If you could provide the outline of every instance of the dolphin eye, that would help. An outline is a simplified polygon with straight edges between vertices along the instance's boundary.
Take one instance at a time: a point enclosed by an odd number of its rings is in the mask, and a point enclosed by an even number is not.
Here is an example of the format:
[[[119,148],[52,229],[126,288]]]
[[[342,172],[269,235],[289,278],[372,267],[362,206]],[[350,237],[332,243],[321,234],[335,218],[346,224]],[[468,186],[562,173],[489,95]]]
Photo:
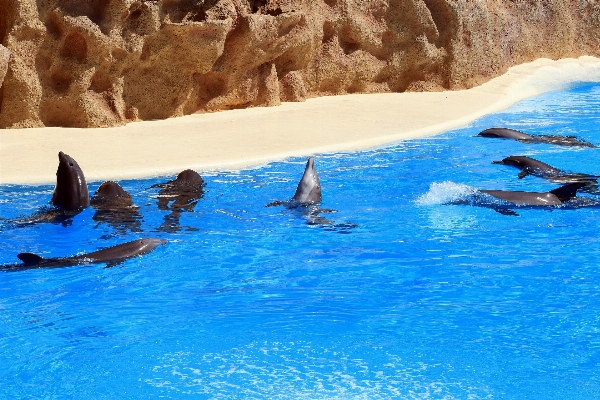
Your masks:
[[[70,165],[72,168],[73,164],[74,163],[69,163],[69,167]]]

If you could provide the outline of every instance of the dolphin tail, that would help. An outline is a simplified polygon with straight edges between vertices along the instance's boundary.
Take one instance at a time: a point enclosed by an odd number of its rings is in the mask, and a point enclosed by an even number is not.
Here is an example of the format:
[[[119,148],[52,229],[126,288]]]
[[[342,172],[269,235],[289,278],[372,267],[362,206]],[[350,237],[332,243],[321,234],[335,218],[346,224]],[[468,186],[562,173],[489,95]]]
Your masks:
[[[587,184],[585,182],[573,182],[575,183],[570,183],[560,187],[549,192],[555,195],[559,198],[561,202],[567,201],[575,197],[578,190],[583,187]]]
[[[32,265],[39,264],[43,259],[42,257],[33,253],[20,253],[16,256],[27,265]]]

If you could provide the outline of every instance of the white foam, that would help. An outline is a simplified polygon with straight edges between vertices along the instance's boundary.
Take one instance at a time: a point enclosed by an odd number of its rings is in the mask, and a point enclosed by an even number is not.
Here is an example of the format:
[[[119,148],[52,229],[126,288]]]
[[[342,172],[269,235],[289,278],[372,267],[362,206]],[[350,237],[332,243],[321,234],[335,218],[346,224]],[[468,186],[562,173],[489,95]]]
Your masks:
[[[445,181],[443,182],[433,182],[430,186],[428,192],[418,197],[415,202],[419,205],[431,205],[446,204],[458,200],[463,199],[475,193],[476,189],[470,186],[450,181]]]

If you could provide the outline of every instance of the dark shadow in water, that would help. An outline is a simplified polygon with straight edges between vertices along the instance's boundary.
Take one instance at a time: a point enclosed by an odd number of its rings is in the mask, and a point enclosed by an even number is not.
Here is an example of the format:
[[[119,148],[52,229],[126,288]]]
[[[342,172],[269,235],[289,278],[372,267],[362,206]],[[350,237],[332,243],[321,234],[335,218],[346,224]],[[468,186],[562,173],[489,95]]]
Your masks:
[[[332,214],[337,212],[337,210],[319,208],[318,204],[308,204],[302,203],[292,200],[288,201],[276,201],[269,204],[265,207],[283,206],[287,209],[299,215],[305,219],[307,225],[315,226],[319,226],[328,231],[333,231],[338,233],[347,234],[352,232],[350,231],[359,225],[350,222],[342,223],[337,223],[330,219],[326,218],[323,214]]]
[[[43,207],[38,211],[28,217],[20,217],[13,219],[2,219],[4,223],[12,228],[21,228],[31,226],[40,223],[50,223],[67,227],[71,226],[73,222],[73,218],[77,215],[82,212],[84,208],[68,211],[58,207],[49,205]]]

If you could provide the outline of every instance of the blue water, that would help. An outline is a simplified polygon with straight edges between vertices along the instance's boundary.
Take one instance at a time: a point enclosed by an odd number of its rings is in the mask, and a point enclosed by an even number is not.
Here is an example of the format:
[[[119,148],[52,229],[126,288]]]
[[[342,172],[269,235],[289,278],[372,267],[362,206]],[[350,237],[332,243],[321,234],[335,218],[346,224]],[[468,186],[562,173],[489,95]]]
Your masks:
[[[600,86],[586,86],[531,99],[457,130],[372,151],[315,155],[323,191],[322,208],[337,211],[320,215],[330,223],[317,224],[302,211],[264,205],[292,197],[307,159],[296,158],[241,172],[203,172],[207,191],[192,212],[182,212],[178,222],[157,207],[158,189],[149,187],[173,176],[120,182],[139,207],[138,227],[116,227],[94,221],[91,207],[75,217],[70,225],[39,224],[20,228],[0,220],[0,264],[17,263],[16,254],[28,250],[49,257],[83,253],[142,237],[160,237],[169,242],[152,253],[109,269],[100,265],[0,273],[0,398],[53,398],[368,399],[595,399],[600,397],[600,208],[518,210],[519,216],[505,216],[487,207],[444,204],[475,189],[550,190],[558,186],[538,178],[517,179],[518,170],[490,163],[510,155],[528,155],[565,170],[600,174],[600,149],[561,147],[473,137],[490,126],[505,126],[535,134],[575,135],[600,144]],[[54,186],[4,186],[0,186],[0,216],[8,219],[30,215],[48,203]],[[89,182],[91,194],[102,182]]]

